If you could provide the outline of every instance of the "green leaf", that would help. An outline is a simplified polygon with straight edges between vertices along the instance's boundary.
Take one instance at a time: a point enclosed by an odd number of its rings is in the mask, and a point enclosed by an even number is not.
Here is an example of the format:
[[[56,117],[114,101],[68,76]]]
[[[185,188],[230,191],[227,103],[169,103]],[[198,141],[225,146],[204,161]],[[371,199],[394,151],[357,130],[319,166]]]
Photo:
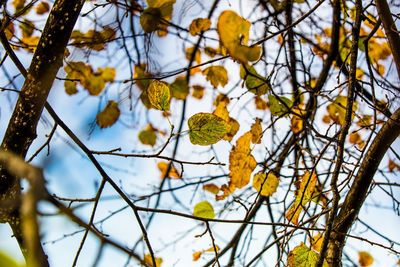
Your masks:
[[[138,137],[140,142],[145,145],[149,145],[154,146],[156,143],[157,138],[156,131],[152,125],[150,124],[148,125],[147,125],[146,129],[143,130],[139,132]]]
[[[295,247],[289,254],[287,259],[287,263],[289,267],[315,267],[317,263],[319,258],[319,254],[316,252],[310,249],[302,242],[300,245]],[[323,265],[323,267],[328,267],[328,263],[324,260]]]
[[[97,114],[96,119],[97,124],[99,125],[101,129],[109,127],[113,125],[118,119],[120,115],[120,111],[116,102],[111,100],[108,103],[104,109],[104,110]]]
[[[247,89],[251,92],[257,95],[262,95],[266,94],[269,90],[269,86],[265,78],[258,74],[254,67],[249,65],[245,66],[241,65],[240,68],[240,77],[245,80],[245,84]]]
[[[228,126],[227,122],[223,119],[213,114],[209,113],[197,113],[188,119],[189,133],[190,140],[193,144],[204,145],[210,145],[215,143],[222,139],[226,132]]]
[[[270,110],[272,115],[275,116],[280,116],[286,114],[285,116],[289,115],[287,114],[289,110],[288,108],[291,108],[292,104],[292,102],[291,100],[287,98],[282,96],[280,97],[279,98],[272,95],[268,95],[269,105]]]
[[[215,216],[214,210],[212,205],[207,201],[203,201],[198,203],[197,203],[194,208],[194,213],[193,211],[194,216],[195,216],[207,219],[213,219]]]
[[[160,110],[165,111],[169,111],[170,109],[170,96],[171,98],[170,90],[167,84],[166,83],[155,80],[155,81],[151,82],[147,89],[147,95],[150,102],[153,107]]]
[[[149,7],[142,12],[142,13],[140,17],[140,23],[143,29],[146,33],[150,33],[156,30],[161,20],[161,11],[159,8]]]

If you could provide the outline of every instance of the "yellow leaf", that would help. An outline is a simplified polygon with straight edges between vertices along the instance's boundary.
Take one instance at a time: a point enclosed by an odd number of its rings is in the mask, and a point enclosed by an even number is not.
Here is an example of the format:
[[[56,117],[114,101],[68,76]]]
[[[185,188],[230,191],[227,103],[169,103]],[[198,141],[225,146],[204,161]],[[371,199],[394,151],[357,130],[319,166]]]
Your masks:
[[[219,102],[216,107],[214,111],[213,110],[213,114],[221,118],[227,122],[228,122],[229,118],[229,113],[226,107],[226,103],[224,102]]]
[[[268,108],[268,104],[267,101],[263,100],[260,96],[256,95],[256,97],[254,99],[255,104],[256,108],[257,109],[262,110],[266,110]]]
[[[388,168],[390,172],[392,172],[396,169],[400,171],[400,165],[396,164],[393,160],[389,158]]]
[[[228,126],[225,120],[213,114],[209,113],[198,113],[189,118],[188,122],[189,130],[189,134],[190,140],[192,144],[205,145],[210,145],[215,143],[222,139],[226,132]]]
[[[247,132],[237,140],[236,145],[232,149],[229,156],[229,168],[230,172],[228,176],[231,184],[238,188],[242,188],[249,183],[251,174],[257,165],[257,163],[254,158],[251,154],[250,143],[252,136],[251,132]]]
[[[213,88],[217,88],[219,84],[223,87],[227,84],[228,80],[228,75],[226,69],[222,66],[210,66],[202,71],[202,74],[206,76],[206,80],[211,82],[211,84],[215,87]]]
[[[26,0],[13,0],[12,4],[14,7],[16,11],[17,11],[23,8],[25,4]]]
[[[210,184],[204,184],[203,186],[203,190],[204,190],[216,195],[217,193],[218,195],[219,190],[220,190],[218,186],[212,183]]]
[[[301,212],[305,207],[306,204],[311,200],[312,200],[312,196],[314,191],[317,179],[316,174],[310,175],[311,174],[307,171],[301,178],[300,184],[300,188],[295,192],[296,197],[294,202],[290,207],[286,214],[286,218],[291,222],[296,225],[298,225],[298,219]]]
[[[202,99],[202,98],[204,95],[205,88],[203,86],[199,85],[193,85],[192,87],[193,89],[192,96],[197,99]]]
[[[336,123],[340,125],[343,125],[345,120],[346,109],[347,105],[347,97],[340,95],[338,95],[334,101],[330,104],[327,107],[328,114],[330,118],[331,119]],[[353,112],[357,111],[358,104],[355,100],[353,103]],[[352,120],[354,117],[354,115],[352,115]]]
[[[78,91],[76,87],[77,86],[77,82],[75,81],[65,80],[64,83],[65,90],[68,95],[72,95],[78,93]],[[67,76],[66,79],[70,79],[72,78]]]
[[[120,111],[116,102],[111,100],[101,112],[97,114],[96,118],[97,120],[97,124],[98,124],[100,128],[106,128],[112,126],[118,119],[120,115]]]
[[[173,83],[170,84],[170,86],[171,96],[177,99],[181,99],[182,100],[186,99],[186,98],[189,93],[189,88],[187,83],[186,76],[178,76]]]
[[[263,134],[261,124],[261,120],[260,118],[256,118],[255,124],[254,122],[251,127],[252,141],[253,144],[259,144],[261,143],[261,139]]]
[[[208,46],[207,45],[204,49],[205,54],[210,57],[212,58],[215,57],[218,52],[216,49]]]
[[[296,115],[292,115],[291,122],[291,129],[293,132],[294,133],[299,133],[303,128],[303,120],[301,116],[305,113],[302,109],[298,108],[296,108],[292,110],[295,114]]]
[[[142,13],[140,17],[140,24],[146,33],[150,33],[156,30],[162,18],[161,15],[161,11],[159,8],[149,7],[148,6]]]
[[[207,18],[203,19],[204,18],[198,18],[193,20],[189,27],[189,33],[193,36],[200,33],[200,32],[208,30],[211,26],[211,20]]]
[[[221,103],[222,101],[225,106],[229,104],[230,100],[228,96],[224,94],[221,94],[221,93],[217,95],[216,99],[215,99],[213,104],[216,106],[220,105],[220,101]]]
[[[22,37],[20,41],[23,48],[27,51],[31,53],[34,53],[38,44],[40,37],[36,36],[33,36],[29,37]]]
[[[279,184],[279,178],[277,178],[271,171],[268,175],[267,177],[265,173],[258,173],[253,176],[253,187],[263,196],[272,196],[276,191]]]
[[[169,163],[165,162],[159,162],[157,163],[157,167],[161,172],[161,178],[164,178],[169,165]],[[172,166],[171,167],[167,176],[166,177],[179,179],[181,178],[176,168]]]
[[[173,11],[173,6],[176,0],[147,0],[147,5],[148,3],[149,8],[157,8],[160,12],[161,18],[166,21],[170,21]],[[168,24],[165,24],[160,18],[158,25],[158,31],[157,33],[159,37],[161,37],[165,36],[168,32],[167,27],[168,29]]]
[[[203,251],[197,251],[199,252],[195,252],[191,255],[193,256],[193,261],[195,261],[199,260],[201,256],[203,253]]]
[[[105,82],[113,82],[115,78],[116,74],[116,69],[114,68],[107,67],[105,68],[98,68],[98,74],[99,72]]]
[[[150,102],[153,107],[160,110],[165,111],[169,111],[170,109],[170,90],[167,84],[166,83],[155,80],[155,81],[151,82],[147,89],[147,95]]]
[[[86,77],[83,81],[81,79],[81,82],[84,88],[87,89],[89,94],[93,96],[97,96],[101,94],[103,91],[105,87],[105,81],[103,77],[97,74],[94,74],[92,73]]]
[[[9,40],[13,37],[15,32],[14,25],[12,22],[9,22],[8,26],[4,29],[4,32],[6,36],[7,40]]]
[[[240,127],[240,124],[234,118],[230,117],[229,116],[227,132],[223,138],[224,140],[231,141],[238,131]]]
[[[48,3],[43,1],[39,3],[36,7],[36,12],[39,16],[40,15],[47,13],[50,9],[50,7]]]
[[[34,23],[26,19],[24,19],[19,25],[20,30],[21,28],[22,36],[23,38],[27,38],[31,37],[34,31],[35,27]]]
[[[194,216],[203,218],[208,219],[213,219],[215,216],[214,210],[212,205],[207,201],[204,201],[197,203],[194,208],[193,214]]]
[[[134,79],[138,79],[136,81],[136,85],[137,85],[139,89],[143,91],[147,89],[148,85],[151,83],[152,79],[151,80],[152,74],[146,71],[146,65],[145,63],[141,63],[143,64],[135,65],[134,71]]]
[[[186,59],[191,60],[191,59],[193,55],[192,55],[195,48],[195,46],[194,46],[187,48],[185,51],[185,53]],[[199,49],[197,49],[195,54],[193,58],[194,61],[198,64],[202,63],[201,62],[201,54]]]
[[[349,142],[352,144],[360,144],[358,143],[362,142],[362,140],[360,134],[357,132],[352,132],[351,134],[350,132],[349,138]]]
[[[315,267],[319,259],[319,254],[316,252],[310,249],[309,249],[302,241],[300,245],[295,247],[291,252],[289,252],[287,259],[287,263],[288,267]],[[326,261],[325,259],[322,266],[327,267],[329,266]]]
[[[145,145],[149,145],[154,146],[156,143],[157,136],[156,133],[156,129],[150,124],[149,123],[145,129],[139,132],[138,137],[140,142]]]
[[[245,64],[249,61],[255,61],[259,59],[261,55],[261,47],[257,45],[249,46],[251,47],[246,46],[249,38],[249,31],[251,23],[240,16],[236,12],[229,10],[227,10],[222,12],[218,19],[217,28],[220,40],[225,48],[227,49],[231,57]]]
[[[146,254],[145,256],[144,254],[144,261],[149,265],[153,267],[160,267],[162,263],[162,258],[155,257],[155,260],[156,266],[153,266],[153,262],[150,254]]]
[[[368,115],[364,115],[364,117],[363,115],[357,123],[357,127],[358,126],[362,128],[368,128],[372,126],[372,116]]]
[[[359,263],[361,267],[367,267],[373,264],[374,259],[371,255],[370,253],[364,251],[360,251],[358,252],[359,256]]]
[[[312,249],[318,252],[320,252],[322,245],[324,237],[323,236],[321,233],[318,233],[317,235],[311,238],[309,238],[310,244],[311,242]]]
[[[217,202],[218,200],[222,200],[224,199],[228,196],[235,191],[236,187],[235,185],[231,183],[231,180],[227,185],[225,184],[221,186],[220,191],[222,191],[223,194],[221,195],[217,195],[216,198]]]

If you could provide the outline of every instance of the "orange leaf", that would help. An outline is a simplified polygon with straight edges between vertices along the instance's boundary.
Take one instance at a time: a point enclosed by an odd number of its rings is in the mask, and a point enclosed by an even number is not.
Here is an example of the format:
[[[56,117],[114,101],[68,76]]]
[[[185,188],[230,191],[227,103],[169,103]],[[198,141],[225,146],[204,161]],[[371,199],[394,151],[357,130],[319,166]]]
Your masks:
[[[201,32],[210,29],[211,25],[211,20],[207,18],[203,19],[204,18],[198,18],[193,20],[189,27],[189,33],[193,36],[200,33]]]
[[[161,172],[161,178],[167,177],[172,178],[180,179],[181,178],[176,168],[172,166],[171,167],[167,176],[165,175],[166,172],[168,168],[169,164],[170,163],[164,162],[159,162],[157,163],[157,167]]]
[[[359,256],[359,262],[360,266],[364,267],[368,267],[368,266],[372,265],[372,264],[374,260],[370,253],[364,251],[360,251],[358,252]]]

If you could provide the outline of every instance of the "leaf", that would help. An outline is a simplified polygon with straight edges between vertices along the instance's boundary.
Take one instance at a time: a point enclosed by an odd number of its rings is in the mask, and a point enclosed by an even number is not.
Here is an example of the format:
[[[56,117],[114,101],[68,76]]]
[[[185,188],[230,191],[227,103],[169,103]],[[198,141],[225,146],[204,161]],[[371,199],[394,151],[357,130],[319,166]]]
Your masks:
[[[101,129],[109,127],[113,125],[118,119],[120,115],[120,111],[116,102],[111,100],[101,112],[97,114],[96,119],[97,119],[96,123],[98,124]]]
[[[315,267],[317,263],[319,258],[319,254],[316,252],[310,249],[309,249],[302,241],[300,245],[295,247],[291,252],[289,252],[287,259],[287,263],[288,267]],[[323,267],[328,267],[326,260],[324,260],[323,265]]]
[[[261,143],[261,139],[263,134],[261,124],[261,120],[260,118],[256,118],[255,124],[254,122],[251,127],[252,141],[253,144],[259,144]]]
[[[158,31],[157,33],[159,37],[161,37],[165,36],[168,32],[167,27],[168,29],[168,24],[166,24],[161,20],[164,20],[168,22],[171,18],[173,11],[173,6],[176,0],[147,0],[148,8],[156,8],[158,9],[160,13],[160,17],[158,25]]]
[[[396,164],[393,160],[389,158],[388,168],[390,172],[393,172],[396,168],[399,172],[400,170],[400,165]]]
[[[194,207],[193,216],[199,217],[207,219],[214,219],[215,215],[213,207],[208,201],[204,201],[197,203]]]
[[[23,38],[27,38],[31,37],[34,31],[35,27],[35,26],[33,22],[26,19],[24,19],[19,25],[20,30],[21,28],[22,36]]]
[[[189,27],[189,33],[193,36],[194,36],[200,33],[209,29],[210,29],[211,25],[211,20],[207,18],[198,18],[193,20]]]
[[[0,251],[0,266],[9,267],[22,267],[26,265],[18,264],[16,261],[6,254],[4,252]]]
[[[226,132],[228,126],[226,122],[221,118],[213,114],[209,113],[198,113],[189,118],[188,122],[189,130],[189,134],[190,140],[192,144],[205,145],[210,145],[215,143],[222,139]]]
[[[64,83],[65,90],[68,95],[72,95],[78,93],[78,91],[76,87],[78,82],[74,81],[65,80]],[[72,78],[67,76],[66,79],[70,79]]]
[[[28,37],[22,37],[20,40],[21,46],[27,51],[31,53],[34,53],[38,44],[40,37],[36,36],[32,36]]]
[[[152,82],[148,85],[147,91],[147,95],[150,102],[153,107],[159,110],[165,111],[169,111],[170,109],[170,90],[166,83],[156,80]]]
[[[39,15],[45,14],[45,13],[49,12],[50,8],[49,4],[46,2],[43,1],[39,3],[36,7],[36,13]]]
[[[107,67],[105,68],[98,68],[98,71],[106,83],[107,82],[114,82],[116,74],[116,69],[114,68]]]
[[[202,71],[202,74],[206,76],[206,80],[211,82],[211,84],[215,87],[213,88],[217,88],[219,84],[223,87],[227,84],[228,80],[228,75],[226,69],[222,66],[210,66]]]
[[[316,174],[310,175],[311,174],[307,171],[301,178],[300,184],[300,188],[295,192],[296,197],[294,203],[291,205],[286,214],[286,218],[291,222],[296,225],[298,225],[298,219],[301,212],[307,203],[312,200],[313,194],[315,187],[317,179]]]
[[[217,49],[216,49],[212,47],[206,46],[204,49],[205,54],[210,57],[212,58],[216,56],[218,52]]]
[[[347,97],[340,95],[338,95],[332,103],[327,106],[327,108],[328,114],[331,119],[331,120],[340,125],[343,125],[345,120],[346,109],[347,103]],[[354,113],[357,109],[358,103],[354,100],[353,107],[353,111]],[[352,120],[354,117],[354,115],[352,115]]]
[[[240,127],[240,125],[237,121],[237,120],[231,117],[229,117],[228,124],[227,132],[223,138],[224,140],[231,141],[238,131]]]
[[[144,254],[144,260],[149,266],[156,267],[160,267],[163,261],[162,258],[156,257],[155,256],[155,260],[156,266],[153,266],[153,262],[150,254],[146,254],[145,256]]]
[[[136,81],[136,84],[140,90],[145,91],[152,80],[152,74],[148,72],[146,72],[146,65],[145,63],[141,63],[143,64],[135,65],[134,71],[135,71],[134,75],[134,79],[138,79]]]
[[[201,256],[203,253],[203,251],[197,251],[199,252],[195,252],[191,255],[193,256],[193,261],[195,261],[199,260]]]
[[[255,61],[259,59],[261,55],[261,47],[257,45],[250,46],[246,46],[249,38],[249,31],[251,23],[240,16],[236,12],[229,10],[227,10],[222,12],[218,19],[217,28],[220,40],[225,48],[227,49],[231,57],[245,64],[249,61]]]
[[[247,89],[258,96],[266,94],[270,89],[270,88],[266,79],[257,73],[257,72],[253,66],[241,64],[240,69],[240,77],[245,80],[245,84]]]
[[[170,163],[164,162],[159,162],[157,163],[157,167],[161,172],[161,178],[167,177],[172,178],[180,179],[181,178],[176,168],[172,166],[171,167],[167,176],[165,174],[168,168],[169,164]]]
[[[86,77],[83,81],[81,81],[84,88],[87,89],[89,94],[93,96],[97,96],[101,94],[103,91],[105,87],[105,81],[101,75],[91,73],[91,74]]]
[[[170,86],[171,96],[177,99],[181,99],[182,100],[186,99],[186,98],[189,93],[189,88],[187,83],[186,76],[178,76],[173,83],[170,84]]]
[[[203,186],[203,190],[204,190],[216,195],[217,193],[218,195],[219,190],[220,190],[218,186],[212,183],[210,184],[204,184]]]
[[[268,109],[268,103],[259,96],[257,95],[254,99],[255,104],[256,108],[257,109],[261,110],[265,110]]]
[[[16,11],[18,11],[22,9],[25,5],[26,0],[13,0],[12,4],[14,7]]]
[[[294,114],[292,115],[291,122],[291,129],[293,133],[298,133],[303,130],[303,126],[304,122],[303,121],[302,116],[305,115],[305,111],[304,111],[300,108],[294,108],[293,111]]]
[[[230,172],[228,176],[231,184],[238,188],[242,188],[249,183],[251,174],[257,165],[257,163],[254,158],[251,154],[250,143],[252,136],[251,132],[247,132],[237,140],[236,145],[232,149],[229,156],[229,168]]]
[[[149,7],[148,6],[142,13],[140,17],[140,24],[146,33],[150,33],[156,30],[162,18],[161,15],[161,11],[159,8]]]
[[[156,143],[157,137],[156,133],[156,129],[150,124],[148,124],[145,130],[140,131],[138,135],[138,138],[141,143],[145,145],[149,145],[154,146]]]
[[[78,30],[74,30],[71,35],[71,39],[73,40],[72,45],[79,48],[89,48],[98,51],[104,50],[106,47],[106,43],[114,39],[115,39],[116,33],[114,29],[106,25],[101,31],[94,30],[90,30],[85,33],[83,33]]]
[[[359,263],[361,267],[367,267],[373,264],[374,259],[371,255],[370,253],[364,251],[360,251],[358,252],[359,258]]]
[[[10,21],[8,25],[4,30],[4,32],[8,41],[9,40],[14,36],[15,31],[14,24],[11,22]]]
[[[321,233],[318,233],[317,235],[311,238],[309,238],[310,244],[311,242],[312,249],[318,252],[320,252],[322,245],[324,237],[323,236]]]
[[[199,99],[199,100],[203,98],[205,89],[203,86],[199,85],[193,85],[192,88],[193,88],[192,95],[194,98]]]
[[[253,176],[253,187],[263,196],[272,196],[276,191],[279,184],[279,178],[277,178],[271,171],[268,175],[267,177],[265,173],[258,173]]]
[[[292,105],[292,101],[291,100],[287,98],[282,96],[278,97],[276,97],[273,95],[268,95],[269,104],[269,108],[273,116],[287,116],[290,109]]]
[[[185,55],[187,60],[191,60],[191,59],[193,55],[192,55],[195,48],[195,46],[194,46],[187,48],[185,51]],[[202,63],[201,62],[201,54],[199,49],[197,49],[195,54],[193,58],[194,61],[198,64]]]

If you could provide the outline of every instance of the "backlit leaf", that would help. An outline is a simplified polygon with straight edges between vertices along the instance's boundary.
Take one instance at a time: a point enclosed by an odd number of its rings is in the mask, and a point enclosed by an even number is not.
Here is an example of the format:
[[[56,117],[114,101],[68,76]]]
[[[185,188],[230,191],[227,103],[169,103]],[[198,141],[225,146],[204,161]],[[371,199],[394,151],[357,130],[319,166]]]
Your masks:
[[[189,88],[187,83],[186,76],[178,76],[173,83],[170,84],[170,86],[171,96],[177,99],[181,99],[182,100],[186,99],[186,98],[189,93]]]
[[[197,113],[188,119],[189,133],[190,140],[192,144],[205,145],[210,145],[215,143],[222,139],[226,132],[228,126],[225,120],[213,114],[209,113]]]
[[[358,252],[359,258],[359,263],[361,267],[367,267],[373,264],[374,259],[371,255],[370,253],[364,251],[360,251]]]
[[[98,68],[98,71],[106,83],[107,82],[113,82],[115,78],[116,74],[116,69],[114,68],[107,67],[105,68]]]
[[[155,80],[155,81],[151,82],[147,89],[147,95],[150,102],[153,107],[160,110],[165,111],[169,111],[170,109],[170,90],[167,84],[166,83]]]
[[[261,110],[265,110],[268,109],[268,102],[263,99],[259,96],[257,95],[254,99],[255,104],[256,108],[257,109]]]
[[[317,235],[311,238],[309,238],[313,251],[314,250],[318,252],[320,252],[322,245],[324,237],[323,236],[321,233],[318,233]]]
[[[263,134],[261,124],[261,120],[260,118],[256,118],[255,124],[254,122],[251,127],[252,141],[253,144],[260,144],[261,142],[261,138]]]
[[[204,201],[197,203],[194,207],[193,216],[199,217],[207,219],[214,219],[215,215],[213,207],[208,201]]]
[[[34,23],[26,19],[25,19],[19,24],[19,28],[20,28],[22,33],[22,37],[25,38],[31,37],[34,31],[35,26]]]
[[[65,80],[64,83],[65,90],[68,95],[72,95],[78,93],[78,91],[76,87],[78,82],[74,81]],[[71,78],[67,76],[66,79],[70,79]]]
[[[294,108],[292,112],[296,114],[292,114],[291,123],[291,129],[293,132],[294,133],[299,133],[301,130],[302,132],[304,122],[303,121],[302,116],[306,114],[305,113],[301,108]]]
[[[211,20],[207,18],[198,18],[193,20],[189,27],[189,33],[193,36],[194,36],[200,33],[200,32],[208,30],[211,26]]]
[[[157,137],[156,133],[156,129],[150,124],[149,123],[145,129],[139,132],[138,137],[140,142],[145,145],[149,145],[154,146],[156,143]]]
[[[224,140],[231,141],[238,131],[240,127],[240,125],[237,120],[231,117],[229,117],[228,124],[227,132],[223,138]]]
[[[150,33],[156,30],[162,18],[161,15],[161,11],[159,8],[149,7],[148,6],[142,13],[140,17],[140,24],[146,33]]]
[[[272,196],[276,191],[279,184],[279,178],[277,178],[271,171],[268,175],[267,177],[265,173],[258,173],[253,176],[253,187],[263,196]]]
[[[16,11],[18,11],[22,9],[24,7],[26,0],[13,0],[12,3],[12,4],[14,7]]]
[[[241,188],[245,186],[249,183],[252,171],[254,170],[257,165],[257,163],[254,158],[251,154],[250,144],[252,137],[251,132],[247,132],[237,140],[236,145],[232,149],[229,156],[229,168],[230,172],[228,176],[230,179],[230,183],[236,187]]]
[[[305,206],[308,202],[312,200],[313,193],[316,185],[317,178],[315,173],[314,172],[312,176],[308,171],[301,177],[300,184],[300,188],[294,192],[296,197],[294,202],[290,207],[286,214],[286,218],[291,222],[296,225],[298,225],[298,222],[299,216],[301,212],[305,207]]]
[[[157,167],[161,172],[161,178],[164,178],[169,165],[169,163],[165,162],[159,162],[157,163]],[[180,176],[176,168],[172,166],[171,167],[167,176],[166,177],[174,178],[179,179],[180,177]]]
[[[153,265],[153,262],[150,254],[146,254],[145,256],[144,254],[144,260],[149,266],[156,267],[160,267],[163,261],[162,258],[156,257],[155,256],[155,260],[156,266]]]
[[[317,263],[319,258],[319,254],[316,252],[310,249],[309,249],[302,241],[300,245],[295,247],[291,252],[289,252],[287,259],[287,263],[288,267],[315,267]],[[323,267],[328,267],[328,263],[324,260],[323,265]]]
[[[400,165],[396,164],[393,160],[389,158],[388,168],[390,172],[393,172],[396,168],[399,172],[400,170]]]
[[[340,125],[343,125],[345,120],[346,109],[347,105],[347,97],[340,95],[338,95],[334,101],[330,104],[327,107],[328,114],[331,119],[331,120]],[[353,111],[354,113],[357,109],[358,103],[354,100],[353,107]],[[352,115],[352,120],[354,117],[354,115]]]
[[[210,66],[202,71],[202,74],[206,76],[206,80],[211,82],[211,84],[215,87],[213,88],[217,88],[219,84],[223,87],[227,84],[228,80],[228,75],[226,69],[222,66]]]
[[[245,84],[247,89],[258,96],[266,94],[269,90],[270,89],[268,83],[265,78],[258,74],[254,67],[249,65],[245,65],[244,67],[243,63],[240,67],[240,77],[245,80]]]
[[[217,193],[218,195],[219,190],[220,190],[218,186],[214,184],[210,183],[212,184],[204,184],[203,186],[203,190],[204,190],[216,195]]]
[[[99,113],[98,113],[96,117],[97,121],[96,121],[100,128],[106,128],[112,126],[118,119],[120,115],[120,111],[116,102],[111,100],[112,101],[109,101],[105,108]]]
[[[36,7],[36,12],[39,16],[40,15],[47,13],[50,9],[50,7],[48,3],[43,1],[39,3]]]
[[[193,46],[188,48],[185,51],[185,53],[186,59],[191,60],[191,59],[193,55],[192,56],[195,47]],[[201,54],[199,49],[197,49],[195,54],[193,58],[194,62],[196,62],[198,64],[202,63],[201,62]]]
[[[250,46],[250,47],[246,45],[248,41],[249,37],[249,31],[251,23],[240,16],[236,12],[229,10],[227,10],[222,12],[218,19],[217,28],[220,40],[225,48],[227,49],[231,57],[245,64],[249,61],[255,61],[259,59],[261,55],[261,47],[257,45]]]
[[[134,71],[134,77],[136,80],[137,78],[136,83],[137,86],[140,90],[145,91],[150,83],[151,83],[152,79],[151,80],[152,74],[146,71],[146,64],[142,63],[143,64],[135,65]]]
[[[202,99],[204,95],[205,88],[203,86],[199,85],[194,85],[193,84],[192,89],[193,87],[192,96],[197,99]]]
[[[275,95],[268,95],[269,104],[269,108],[273,116],[287,116],[290,109],[292,105],[292,101],[289,99],[285,97],[281,96],[279,98],[274,96]]]

